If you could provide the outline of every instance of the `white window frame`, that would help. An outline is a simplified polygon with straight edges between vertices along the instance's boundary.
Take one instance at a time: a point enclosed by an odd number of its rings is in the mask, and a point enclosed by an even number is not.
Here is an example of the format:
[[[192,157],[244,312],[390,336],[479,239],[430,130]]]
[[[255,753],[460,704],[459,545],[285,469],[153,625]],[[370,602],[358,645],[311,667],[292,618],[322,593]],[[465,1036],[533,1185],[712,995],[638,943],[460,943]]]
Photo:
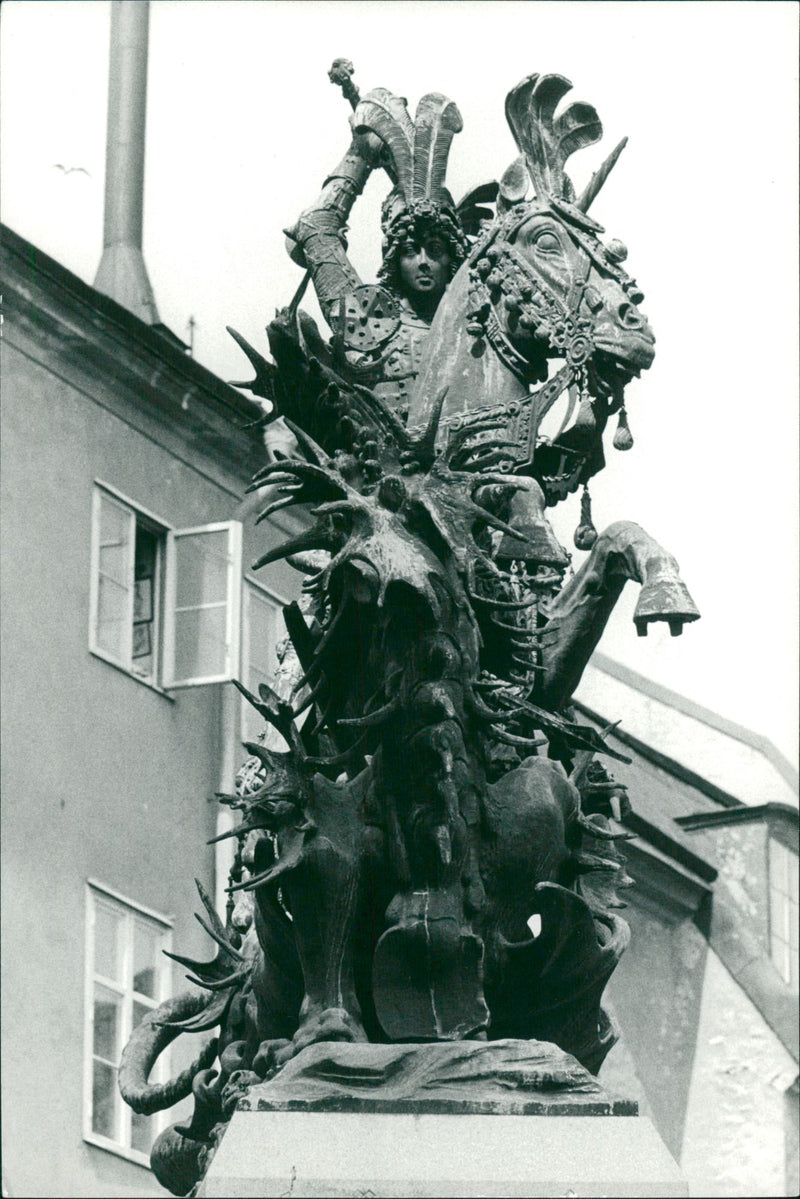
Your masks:
[[[92,654],[169,699],[173,699],[169,692],[183,688],[230,681],[239,674],[241,656],[242,562],[242,523],[234,520],[177,529],[106,482],[95,478],[92,493],[91,526],[89,629],[89,649]],[[163,540],[157,555],[154,583],[153,660],[153,678],[145,677],[134,669],[132,652],[126,657],[119,657],[98,644],[96,636],[99,598],[101,505],[104,496],[128,514],[131,532],[128,571],[132,584],[134,574],[135,530],[137,521],[146,525]],[[182,537],[223,532],[228,534],[227,550],[228,562],[226,597],[225,659],[223,672],[217,674],[176,679],[174,675],[175,631],[175,601],[177,585],[175,541]],[[132,629],[134,592],[131,588],[126,621]]]
[[[95,1131],[92,1126],[93,1112],[94,1008],[96,982],[123,997],[122,1012],[121,1043],[126,1045],[131,1033],[134,997],[136,1002],[153,1009],[170,996],[172,972],[169,960],[162,956],[157,973],[156,996],[152,998],[133,991],[133,920],[142,917],[157,927],[161,935],[160,949],[172,950],[172,918],[148,908],[94,879],[87,879],[85,886],[85,982],[84,1005],[83,1104],[83,1139],[87,1142],[150,1169],[149,1156],[131,1146],[131,1126],[132,1110],[121,1100],[123,1140],[118,1141]],[[124,920],[123,984],[95,973],[95,927],[96,897],[118,909]],[[168,1047],[160,1056],[152,1073],[154,1080],[163,1081],[168,1077],[169,1053]],[[158,1113],[155,1118],[157,1134],[166,1126],[166,1113]]]
[[[164,645],[163,688],[170,691],[190,687],[231,681],[238,672],[241,648],[240,643],[242,592],[242,523],[238,521],[226,521],[177,530],[169,530],[166,541]],[[224,532],[228,532],[227,563],[225,650],[225,664],[221,673],[205,676],[195,676],[182,679],[175,679],[175,621],[177,585],[176,540],[185,537]],[[193,608],[222,606],[216,602],[212,604],[192,605]]]
[[[239,679],[251,690],[249,675],[250,640],[251,588],[262,593],[264,597],[275,604],[279,609],[283,609],[289,602],[273,589],[265,585],[248,574],[243,579],[242,623],[241,654],[239,666]],[[244,735],[247,713],[252,707],[246,699],[242,696],[240,723],[242,735]],[[282,611],[277,614],[282,617]]]
[[[158,681],[162,663],[162,597],[165,568],[163,547],[157,555],[153,594],[154,611],[153,644],[154,671],[152,679],[146,678],[134,670],[132,653],[127,659],[118,657],[97,643],[96,637],[99,591],[100,513],[103,493],[114,503],[128,512],[134,535],[130,539],[130,552],[129,573],[133,583],[136,521],[138,517],[161,537],[166,538],[172,527],[161,518],[128,498],[112,486],[95,479],[92,493],[89,626],[89,647],[91,653],[118,668],[145,685],[161,691]],[[126,622],[133,628],[134,589],[131,588]]]

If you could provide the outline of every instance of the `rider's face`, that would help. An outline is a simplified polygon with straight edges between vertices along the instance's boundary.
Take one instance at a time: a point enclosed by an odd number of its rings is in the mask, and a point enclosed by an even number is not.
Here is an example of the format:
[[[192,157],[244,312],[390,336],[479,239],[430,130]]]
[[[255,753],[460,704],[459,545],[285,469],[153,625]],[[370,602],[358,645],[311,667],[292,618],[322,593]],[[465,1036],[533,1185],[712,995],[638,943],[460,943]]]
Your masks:
[[[440,236],[429,236],[418,239],[406,239],[399,247],[399,273],[402,290],[410,296],[420,298],[429,297],[431,301],[438,301],[444,292],[451,275],[451,258],[445,241]]]

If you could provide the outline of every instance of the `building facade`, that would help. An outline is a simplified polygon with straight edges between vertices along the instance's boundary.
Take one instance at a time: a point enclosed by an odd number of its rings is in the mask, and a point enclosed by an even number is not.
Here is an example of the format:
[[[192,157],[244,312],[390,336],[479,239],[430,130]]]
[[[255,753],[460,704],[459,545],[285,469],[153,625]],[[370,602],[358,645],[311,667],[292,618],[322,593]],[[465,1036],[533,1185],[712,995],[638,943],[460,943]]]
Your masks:
[[[220,828],[215,792],[232,789],[234,771],[246,755],[239,741],[256,733],[233,686],[219,680],[235,676],[255,686],[272,669],[283,604],[296,596],[299,576],[283,563],[251,576],[248,565],[281,534],[276,524],[253,527],[261,496],[242,501],[252,474],[268,461],[259,429],[245,427],[261,414],[258,408],[188,357],[179,342],[86,285],[8,229],[2,232],[4,295],[2,382],[3,434],[3,869],[2,874],[3,1178],[12,1196],[162,1194],[146,1164],[157,1121],[132,1116],[116,1093],[116,1064],[130,1029],[150,1007],[187,984],[160,950],[207,956],[208,940],[196,922],[195,875],[212,895],[227,883],[223,853],[205,844]],[[200,1037],[173,1051],[171,1069],[196,1054]]]

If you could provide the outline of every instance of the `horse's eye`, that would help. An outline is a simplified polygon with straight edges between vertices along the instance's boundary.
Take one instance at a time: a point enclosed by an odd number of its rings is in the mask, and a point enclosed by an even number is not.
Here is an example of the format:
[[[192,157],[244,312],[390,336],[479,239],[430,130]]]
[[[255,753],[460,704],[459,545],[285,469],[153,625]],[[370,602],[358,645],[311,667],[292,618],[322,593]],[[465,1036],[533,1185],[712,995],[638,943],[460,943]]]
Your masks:
[[[545,253],[557,253],[561,251],[561,244],[557,236],[551,230],[543,230],[532,239],[535,247],[538,251]]]

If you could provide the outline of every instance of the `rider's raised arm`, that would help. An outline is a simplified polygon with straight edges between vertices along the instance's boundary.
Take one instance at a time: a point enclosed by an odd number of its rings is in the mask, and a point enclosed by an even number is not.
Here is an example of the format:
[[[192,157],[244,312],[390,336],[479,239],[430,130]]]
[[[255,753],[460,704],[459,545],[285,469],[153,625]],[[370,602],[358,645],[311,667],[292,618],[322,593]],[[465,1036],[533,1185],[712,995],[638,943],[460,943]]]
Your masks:
[[[304,211],[293,228],[286,230],[288,251],[294,262],[309,269],[323,314],[330,325],[330,314],[340,297],[358,286],[362,282],[347,256],[345,232],[348,218],[353,205],[377,162],[380,140],[372,135],[354,135],[346,155],[326,180],[317,201]]]

